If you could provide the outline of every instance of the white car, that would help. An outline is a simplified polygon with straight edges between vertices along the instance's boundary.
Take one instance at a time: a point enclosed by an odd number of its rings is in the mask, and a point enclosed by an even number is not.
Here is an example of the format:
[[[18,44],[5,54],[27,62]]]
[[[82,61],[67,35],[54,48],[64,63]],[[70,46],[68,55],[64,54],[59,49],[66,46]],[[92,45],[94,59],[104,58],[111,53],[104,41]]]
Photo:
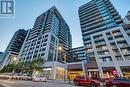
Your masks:
[[[33,81],[35,81],[40,82],[38,81],[42,82],[46,82],[47,80],[47,78],[45,77],[33,77]]]

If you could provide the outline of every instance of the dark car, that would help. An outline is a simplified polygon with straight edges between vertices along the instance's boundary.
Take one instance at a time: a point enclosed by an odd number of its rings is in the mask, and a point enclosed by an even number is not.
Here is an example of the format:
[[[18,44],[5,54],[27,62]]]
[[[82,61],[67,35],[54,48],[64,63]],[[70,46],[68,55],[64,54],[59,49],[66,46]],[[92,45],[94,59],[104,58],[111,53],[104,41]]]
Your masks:
[[[83,85],[87,86],[96,87],[100,86],[100,82],[98,80],[94,80],[90,78],[81,76],[76,76],[78,77],[74,78],[73,83],[76,85]]]
[[[107,80],[106,83],[106,87],[130,87],[130,80],[123,78],[116,78],[112,80]]]

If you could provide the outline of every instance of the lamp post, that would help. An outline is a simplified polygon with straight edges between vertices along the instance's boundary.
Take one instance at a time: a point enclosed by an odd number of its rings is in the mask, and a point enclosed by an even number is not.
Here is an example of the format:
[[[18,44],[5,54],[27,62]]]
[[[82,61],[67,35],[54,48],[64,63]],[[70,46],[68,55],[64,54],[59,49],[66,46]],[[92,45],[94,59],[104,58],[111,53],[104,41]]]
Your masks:
[[[13,61],[16,61],[18,59],[15,57],[14,56]]]
[[[11,63],[16,64],[16,62],[17,58],[15,57],[13,57],[13,62]],[[15,69],[13,69],[12,73],[14,74],[15,73]]]
[[[63,60],[61,61],[65,64],[64,73],[64,82],[66,82],[66,56],[65,52],[63,48],[63,46],[59,46],[58,48],[60,52],[60,59],[62,54],[63,56]]]

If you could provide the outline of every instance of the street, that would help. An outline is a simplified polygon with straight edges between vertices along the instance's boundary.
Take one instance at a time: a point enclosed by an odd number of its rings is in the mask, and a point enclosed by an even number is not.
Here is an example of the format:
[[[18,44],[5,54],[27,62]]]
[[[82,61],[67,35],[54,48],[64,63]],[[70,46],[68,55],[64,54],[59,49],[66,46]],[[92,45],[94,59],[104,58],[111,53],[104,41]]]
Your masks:
[[[72,84],[65,83],[62,81],[55,81],[41,82],[35,82],[31,81],[17,80],[6,80],[0,79],[0,87],[83,87],[81,86],[75,86]]]

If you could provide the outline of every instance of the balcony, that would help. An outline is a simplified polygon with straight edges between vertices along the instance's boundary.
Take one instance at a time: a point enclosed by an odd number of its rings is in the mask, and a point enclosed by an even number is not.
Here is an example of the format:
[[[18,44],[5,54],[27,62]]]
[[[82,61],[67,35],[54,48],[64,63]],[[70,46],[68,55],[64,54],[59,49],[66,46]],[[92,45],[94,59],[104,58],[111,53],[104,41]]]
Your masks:
[[[118,42],[125,41],[125,39],[123,38],[116,38],[117,43]]]
[[[90,41],[92,40],[87,40],[83,42],[84,44],[92,42]]]
[[[126,30],[126,33],[129,34],[130,34],[130,29]]]
[[[99,42],[94,44],[97,46],[107,45],[106,44],[105,42],[104,42]]]
[[[87,55],[89,53],[93,53],[93,51],[86,51]]]
[[[83,36],[83,40],[90,40],[90,36]]]
[[[95,57],[94,53],[90,53],[86,55],[88,56],[86,57]]]
[[[128,44],[119,44],[120,49],[121,48],[125,48],[129,47]]]
[[[113,50],[114,49],[118,49],[117,46],[111,46]]]
[[[86,20],[89,20],[100,15],[100,13],[96,13],[92,15],[86,17],[86,15],[84,18],[80,18],[80,22],[82,22]]]
[[[130,60],[130,56],[126,57],[125,56],[125,60]]]
[[[102,18],[99,14],[99,16],[94,17],[89,20],[83,20],[85,21],[81,22],[81,25],[85,24],[88,23],[86,24],[91,24],[92,21],[101,19]]]
[[[87,49],[92,48],[92,45],[86,45],[85,48]]]
[[[93,14],[98,12],[98,9],[94,7],[92,9],[85,11],[81,13],[80,12],[80,17],[83,18],[83,17],[93,15]]]
[[[115,37],[123,35],[119,32],[117,33],[113,33],[113,34]]]
[[[99,38],[95,38],[94,41],[103,40],[105,39],[102,37],[97,37]]]
[[[122,51],[123,55],[130,55],[130,51],[129,51],[124,52],[123,50],[123,53]]]
[[[107,51],[109,49],[97,48],[98,53],[99,52],[103,51]]]
[[[114,55],[119,56],[122,54],[119,52],[114,52]]]
[[[93,33],[101,31],[107,28],[105,27],[107,26],[100,26],[102,27],[92,29],[92,30],[85,32],[83,32],[83,35],[89,35]]]

